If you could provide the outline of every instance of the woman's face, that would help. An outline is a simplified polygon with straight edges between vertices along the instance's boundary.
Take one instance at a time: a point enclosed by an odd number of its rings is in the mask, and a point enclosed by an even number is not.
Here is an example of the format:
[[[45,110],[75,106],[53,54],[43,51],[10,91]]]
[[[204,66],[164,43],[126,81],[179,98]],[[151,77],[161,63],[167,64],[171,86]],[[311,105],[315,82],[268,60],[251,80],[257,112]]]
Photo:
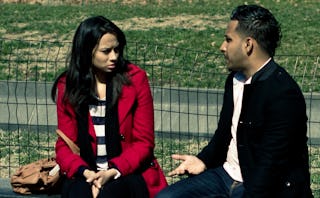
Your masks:
[[[100,41],[93,50],[92,61],[94,67],[99,71],[107,72],[111,72],[115,69],[117,60],[118,60],[119,54],[119,43],[116,36],[110,33],[106,33],[101,37]]]

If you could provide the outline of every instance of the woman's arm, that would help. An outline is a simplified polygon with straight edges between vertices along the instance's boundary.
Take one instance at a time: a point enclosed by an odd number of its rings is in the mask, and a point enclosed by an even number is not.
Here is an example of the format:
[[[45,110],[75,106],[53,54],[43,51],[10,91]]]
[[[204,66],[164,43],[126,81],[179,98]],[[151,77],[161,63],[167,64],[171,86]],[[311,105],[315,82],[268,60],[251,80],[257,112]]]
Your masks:
[[[57,113],[58,129],[59,129],[74,142],[76,142],[77,136],[77,123],[74,111],[70,104],[65,102],[63,98],[65,87],[65,78],[62,77],[59,81],[57,87],[57,98],[56,103],[57,109]],[[59,137],[56,142],[55,148],[56,154],[56,158],[57,162],[60,166],[61,172],[66,175],[70,178],[75,175],[78,170],[79,166],[88,166],[81,158],[79,155],[73,153],[66,143]]]

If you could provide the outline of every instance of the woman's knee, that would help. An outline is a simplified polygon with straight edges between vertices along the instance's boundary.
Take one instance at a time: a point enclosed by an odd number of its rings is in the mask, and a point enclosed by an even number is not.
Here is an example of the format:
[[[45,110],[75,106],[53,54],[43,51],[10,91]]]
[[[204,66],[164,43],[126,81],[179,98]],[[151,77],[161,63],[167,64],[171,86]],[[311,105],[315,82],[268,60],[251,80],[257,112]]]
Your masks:
[[[84,179],[77,178],[75,179],[66,179],[63,183],[61,195],[61,197],[71,198],[88,197],[92,197],[92,193],[90,184],[85,181]]]

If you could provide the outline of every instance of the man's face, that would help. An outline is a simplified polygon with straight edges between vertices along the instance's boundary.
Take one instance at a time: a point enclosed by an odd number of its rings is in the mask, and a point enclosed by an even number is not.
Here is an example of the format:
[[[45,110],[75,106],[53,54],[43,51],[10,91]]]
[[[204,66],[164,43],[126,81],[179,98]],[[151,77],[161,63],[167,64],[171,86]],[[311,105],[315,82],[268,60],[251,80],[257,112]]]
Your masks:
[[[228,25],[225,34],[225,39],[221,45],[220,50],[224,55],[227,63],[227,68],[230,70],[237,71],[241,71],[245,69],[245,66],[244,61],[246,60],[247,54],[245,50],[245,47],[246,43],[244,37],[237,32],[236,30],[237,24],[238,26],[238,21],[234,20],[231,20]]]

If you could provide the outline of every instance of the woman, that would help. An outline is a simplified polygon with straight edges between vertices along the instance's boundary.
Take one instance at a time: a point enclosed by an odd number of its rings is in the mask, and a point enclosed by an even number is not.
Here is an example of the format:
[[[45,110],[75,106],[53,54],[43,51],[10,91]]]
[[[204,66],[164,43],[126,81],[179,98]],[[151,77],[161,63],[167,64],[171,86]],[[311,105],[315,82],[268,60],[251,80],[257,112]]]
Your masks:
[[[154,121],[153,102],[149,84],[145,71],[124,59],[123,52],[126,42],[124,33],[111,21],[101,16],[87,18],[80,24],[75,33],[67,70],[58,77],[52,89],[52,97],[55,101],[57,106],[58,128],[80,147],[80,155],[74,154],[63,140],[59,137],[56,143],[56,159],[62,172],[67,178],[63,185],[62,197],[152,197],[167,185],[164,175],[154,156]]]

